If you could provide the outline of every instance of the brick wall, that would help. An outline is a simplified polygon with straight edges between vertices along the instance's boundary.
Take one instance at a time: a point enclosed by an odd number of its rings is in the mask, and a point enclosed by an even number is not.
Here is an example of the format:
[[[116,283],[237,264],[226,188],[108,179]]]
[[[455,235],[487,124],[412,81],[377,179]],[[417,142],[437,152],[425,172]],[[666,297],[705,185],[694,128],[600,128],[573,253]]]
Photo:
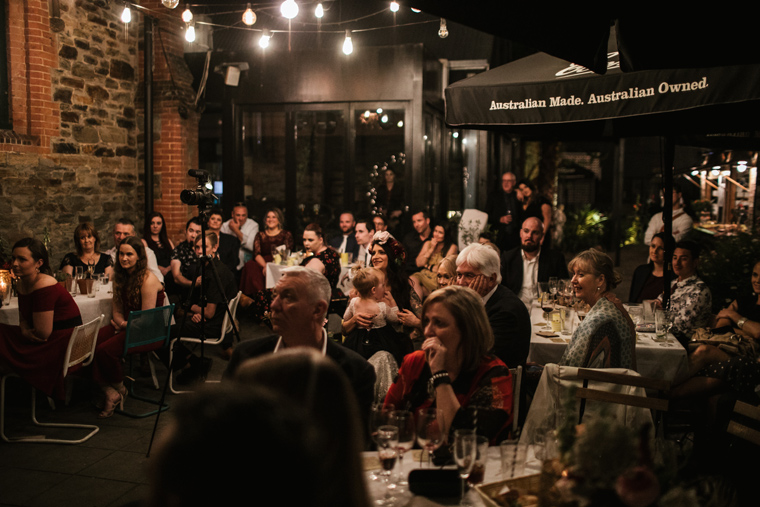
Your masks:
[[[13,130],[0,131],[0,233],[12,242],[22,237],[50,235],[52,264],[73,249],[71,235],[79,221],[92,221],[101,233],[104,248],[111,247],[111,225],[123,215],[134,219],[141,233],[143,208],[143,146],[142,17],[133,11],[133,21],[127,27],[119,20],[123,5],[97,0],[59,0],[60,18],[50,18],[48,0],[8,0],[8,56]],[[156,14],[159,22],[155,32],[154,69],[154,208],[165,214],[171,238],[180,239],[185,222],[194,210],[178,202],[179,191],[193,184],[185,174],[188,169],[197,167],[197,133],[198,115],[191,111],[184,120],[178,112],[179,105],[193,100],[192,80],[182,58],[182,48],[180,12],[164,9],[158,1],[142,3]],[[160,30],[170,64],[166,64],[158,32]]]

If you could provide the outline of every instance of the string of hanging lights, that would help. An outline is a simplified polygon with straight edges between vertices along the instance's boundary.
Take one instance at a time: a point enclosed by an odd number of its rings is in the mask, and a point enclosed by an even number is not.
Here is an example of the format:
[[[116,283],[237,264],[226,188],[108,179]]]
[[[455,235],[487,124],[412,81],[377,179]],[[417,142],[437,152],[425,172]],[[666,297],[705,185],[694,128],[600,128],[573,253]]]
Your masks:
[[[428,20],[406,23],[399,25],[395,23],[396,15],[400,8],[399,2],[391,1],[388,8],[355,19],[329,22],[323,21],[326,11],[322,3],[318,2],[313,11],[315,22],[300,20],[296,23],[302,28],[294,30],[291,23],[302,13],[296,0],[284,0],[279,8],[279,12],[282,17],[288,20],[288,30],[258,27],[254,28],[258,20],[257,9],[261,15],[264,11],[270,11],[275,7],[270,3],[264,5],[248,3],[240,18],[244,26],[236,25],[227,25],[205,21],[195,20],[191,7],[198,9],[209,6],[202,4],[189,4],[185,3],[181,18],[185,25],[185,39],[190,43],[195,41],[196,24],[216,28],[249,30],[262,34],[258,41],[258,45],[262,48],[268,48],[272,37],[276,33],[288,33],[290,47],[290,36],[291,32],[304,33],[312,33],[344,35],[344,40],[342,48],[344,54],[349,55],[354,51],[352,33],[390,29],[415,25],[439,23],[438,36],[445,39],[449,34],[445,19],[435,20]],[[341,26],[349,25],[389,11],[393,14],[393,24],[357,29],[346,29]],[[129,2],[124,2],[124,9],[121,16],[122,23],[129,24],[132,20],[132,13],[129,7],[135,7],[148,13],[152,10]],[[179,6],[180,0],[161,0],[162,5],[168,9],[174,9]],[[242,11],[234,11],[214,14],[229,14]],[[335,25],[335,29],[323,29],[323,26],[331,27]],[[419,13],[419,9],[411,9],[414,13]],[[316,29],[312,29],[311,25],[315,25]]]

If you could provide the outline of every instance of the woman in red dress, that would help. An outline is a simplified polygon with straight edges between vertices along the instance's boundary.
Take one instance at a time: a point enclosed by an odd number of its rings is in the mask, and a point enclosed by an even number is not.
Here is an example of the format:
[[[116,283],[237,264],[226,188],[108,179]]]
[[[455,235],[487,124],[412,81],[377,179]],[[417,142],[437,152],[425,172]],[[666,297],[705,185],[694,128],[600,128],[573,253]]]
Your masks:
[[[263,231],[258,232],[254,240],[253,260],[248,261],[243,268],[241,276],[240,291],[249,296],[253,295],[265,288],[265,280],[266,264],[273,261],[272,248],[284,245],[291,252],[294,248],[294,239],[291,233],[283,228],[284,216],[281,210],[275,207],[268,210],[265,216],[265,226]]]
[[[79,309],[70,294],[52,277],[46,248],[40,241],[32,238],[24,238],[14,245],[12,251],[12,269],[17,281],[17,288],[19,295],[19,326],[0,324],[0,367],[7,367],[33,386],[48,395],[62,399],[64,395],[62,367],[69,340],[74,328],[82,323]]]
[[[100,385],[105,397],[103,410],[99,415],[100,419],[112,416],[117,405],[121,404],[127,392],[123,382],[123,371],[121,359],[124,351],[124,344],[130,311],[148,310],[163,305],[164,293],[162,284],[147,268],[147,259],[142,240],[132,236],[124,239],[119,246],[114,278],[113,316],[110,325],[104,327],[100,330],[93,363],[93,379]]]

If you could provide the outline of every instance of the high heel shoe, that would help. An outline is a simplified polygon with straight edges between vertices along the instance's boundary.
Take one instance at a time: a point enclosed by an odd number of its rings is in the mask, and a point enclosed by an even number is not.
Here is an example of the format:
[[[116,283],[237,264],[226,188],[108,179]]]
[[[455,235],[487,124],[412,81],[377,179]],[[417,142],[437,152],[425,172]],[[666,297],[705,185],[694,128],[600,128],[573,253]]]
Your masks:
[[[98,418],[109,418],[114,414],[117,404],[122,411],[123,409],[124,399],[127,394],[126,388],[123,387],[118,390],[111,388],[109,388],[106,393],[103,411],[98,416]],[[115,393],[115,397],[110,393]]]

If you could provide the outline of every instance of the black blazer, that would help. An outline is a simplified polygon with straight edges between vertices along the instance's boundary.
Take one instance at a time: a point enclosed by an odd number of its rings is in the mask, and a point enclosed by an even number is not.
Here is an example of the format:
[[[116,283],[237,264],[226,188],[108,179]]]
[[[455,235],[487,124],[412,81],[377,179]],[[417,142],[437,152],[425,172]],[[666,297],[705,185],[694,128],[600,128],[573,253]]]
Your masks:
[[[364,424],[362,428],[368,428],[368,420],[371,407],[374,400],[375,369],[365,359],[355,352],[327,337],[326,355],[334,360],[347,376],[356,396],[359,410]],[[273,352],[279,339],[278,335],[273,335],[263,338],[243,341],[234,348],[233,354],[224,373],[224,378],[228,379],[233,377],[238,367],[247,359],[261,356]]]
[[[519,294],[522,287],[523,279],[523,264],[521,252],[521,248],[517,247],[502,254],[501,263],[502,284],[512,290],[515,294]],[[556,277],[562,279],[570,278],[564,256],[561,252],[551,249],[542,249],[539,256],[538,265],[537,282],[547,282],[550,277]]]
[[[525,364],[528,357],[532,330],[530,316],[526,307],[520,299],[509,289],[502,285],[498,285],[496,290],[485,306],[488,319],[494,334],[494,344],[493,353],[511,368]]]
[[[237,272],[237,267],[240,261],[239,256],[239,251],[241,244],[238,237],[223,233],[219,233],[219,243],[217,253],[222,262],[233,274]]]
[[[353,231],[347,236],[346,247],[346,252],[353,254],[355,260],[358,255],[359,251],[359,246],[356,241]],[[342,233],[332,238],[329,242],[329,246],[338,251],[342,243],[343,239],[343,235]]]

